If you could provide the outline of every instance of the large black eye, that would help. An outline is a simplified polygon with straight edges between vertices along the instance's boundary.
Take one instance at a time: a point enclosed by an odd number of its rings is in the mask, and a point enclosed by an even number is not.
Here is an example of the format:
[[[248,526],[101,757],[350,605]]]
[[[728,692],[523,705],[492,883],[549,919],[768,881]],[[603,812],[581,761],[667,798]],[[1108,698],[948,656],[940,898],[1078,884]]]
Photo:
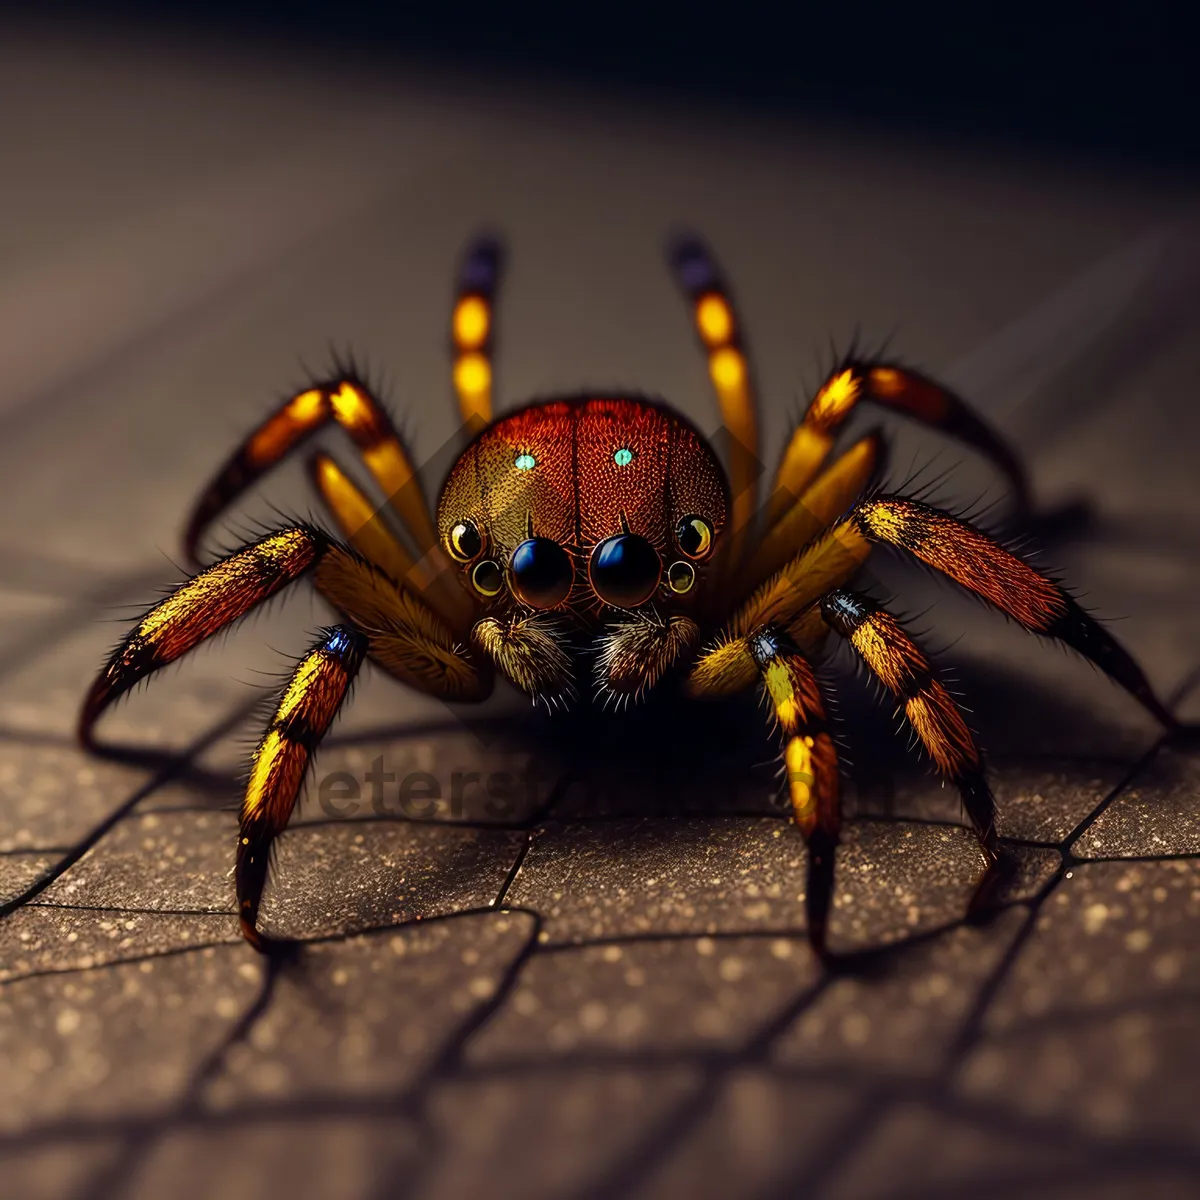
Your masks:
[[[510,562],[513,589],[518,597],[528,605],[541,609],[553,608],[562,602],[570,592],[573,576],[572,560],[559,544],[547,538],[533,537],[519,544],[513,552]]]
[[[677,542],[684,554],[693,559],[703,559],[712,548],[713,530],[711,523],[701,516],[687,515],[680,520],[676,530]]]
[[[636,534],[620,534],[604,540],[595,547],[589,563],[589,579],[594,590],[605,603],[621,608],[634,608],[642,604],[654,594],[661,576],[662,564],[658,553],[648,541]]]
[[[450,553],[459,562],[469,562],[481,552],[483,545],[481,536],[474,522],[468,519],[458,522],[451,528],[448,538]]]

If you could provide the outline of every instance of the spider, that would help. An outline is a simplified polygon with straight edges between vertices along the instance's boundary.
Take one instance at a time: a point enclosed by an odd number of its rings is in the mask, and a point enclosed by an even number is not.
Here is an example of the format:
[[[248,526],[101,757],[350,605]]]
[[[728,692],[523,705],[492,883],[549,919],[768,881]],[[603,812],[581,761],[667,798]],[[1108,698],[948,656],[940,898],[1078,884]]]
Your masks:
[[[309,459],[310,476],[342,538],[307,522],[288,523],[198,571],[148,612],[115,650],[85,698],[78,725],[80,741],[94,749],[94,723],[115,698],[306,575],[341,617],[300,659],[252,759],[240,814],[234,878],[241,931],[263,952],[278,944],[256,926],[273,843],[287,825],[311,761],[365,659],[423,693],[451,702],[481,701],[491,692],[496,672],[548,707],[568,700],[587,657],[604,699],[634,700],[674,672],[690,697],[711,700],[761,686],[780,736],[790,814],[807,845],[806,924],[814,951],[828,959],[827,928],[840,823],[838,757],[823,690],[812,665],[829,639],[844,639],[897,703],[942,778],[958,788],[988,872],[1000,862],[992,796],[979,749],[955,700],[898,619],[852,585],[875,546],[889,545],[949,578],[1032,632],[1070,645],[1124,687],[1169,729],[1177,727],[1133,659],[1062,587],[966,521],[908,496],[883,492],[878,482],[884,446],[876,432],[835,453],[835,436],[855,406],[867,400],[955,437],[994,461],[1027,505],[1027,483],[1013,451],[951,391],[900,363],[851,353],[830,372],[790,436],[761,503],[756,402],[735,308],[719,268],[702,242],[689,236],[673,242],[668,260],[688,302],[727,434],[726,465],[691,423],[663,402],[640,395],[591,392],[540,400],[492,419],[493,325],[504,254],[497,240],[477,237],[461,259],[451,323],[453,378],[468,442],[451,468],[432,514],[404,443],[367,383],[349,367],[296,393],[249,435],[199,498],[185,531],[185,551],[195,565],[204,532],[237,496],[314,432],[331,422],[348,433],[387,504],[379,509],[328,453]]]

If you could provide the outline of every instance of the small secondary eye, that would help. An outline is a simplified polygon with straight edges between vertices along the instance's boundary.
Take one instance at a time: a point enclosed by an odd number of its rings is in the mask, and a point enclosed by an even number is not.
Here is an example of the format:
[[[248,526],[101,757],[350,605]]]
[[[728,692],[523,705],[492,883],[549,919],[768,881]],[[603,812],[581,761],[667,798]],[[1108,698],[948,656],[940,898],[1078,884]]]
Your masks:
[[[701,559],[707,556],[712,547],[713,537],[713,528],[710,522],[704,518],[696,515],[687,515],[680,520],[676,532],[677,541],[684,554],[693,559]]]
[[[687,561],[677,561],[670,566],[667,574],[668,584],[672,592],[682,595],[690,591],[694,585],[696,577],[695,568]]]
[[[503,574],[498,564],[494,560],[486,559],[476,565],[471,572],[471,581],[476,590],[484,596],[491,597],[499,593],[503,585]]]
[[[449,535],[449,546],[452,556],[460,562],[468,562],[477,557],[483,547],[482,538],[473,521],[465,520],[453,525]]]

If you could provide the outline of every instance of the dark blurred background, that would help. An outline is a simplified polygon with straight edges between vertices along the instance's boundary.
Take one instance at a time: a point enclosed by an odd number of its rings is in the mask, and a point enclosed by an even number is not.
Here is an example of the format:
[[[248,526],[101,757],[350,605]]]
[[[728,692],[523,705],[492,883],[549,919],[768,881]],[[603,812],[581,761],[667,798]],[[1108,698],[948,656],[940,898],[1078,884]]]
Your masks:
[[[607,5],[381,4],[353,0],[337,3],[200,0],[126,3],[36,5],[36,10],[151,32],[174,26],[220,38],[263,43],[301,55],[400,55],[436,66],[517,69],[536,79],[612,85],[805,115],[1000,141],[1063,155],[1120,155],[1139,165],[1196,166],[1199,160],[1196,45],[1187,4],[995,4]]]

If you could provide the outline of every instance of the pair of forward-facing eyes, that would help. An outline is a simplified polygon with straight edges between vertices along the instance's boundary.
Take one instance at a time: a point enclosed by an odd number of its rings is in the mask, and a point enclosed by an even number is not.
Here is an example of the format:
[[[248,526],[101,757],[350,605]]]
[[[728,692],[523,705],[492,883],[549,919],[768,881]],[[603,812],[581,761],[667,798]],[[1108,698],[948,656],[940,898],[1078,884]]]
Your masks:
[[[598,542],[588,559],[588,581],[602,602],[620,608],[637,608],[656,593],[665,573],[661,555],[647,539],[626,531]],[[560,605],[571,591],[575,574],[572,558],[563,546],[549,538],[531,537],[520,543],[510,556],[506,570],[515,596],[533,608],[548,609]],[[470,567],[469,578],[475,591],[487,599],[498,595],[505,584],[505,568],[494,557],[485,557],[486,539],[474,521],[465,518],[450,529],[446,546],[455,561]],[[689,513],[678,522],[674,539],[681,556],[665,570],[667,587],[675,595],[686,595],[696,583],[695,563],[705,560],[713,550],[714,528],[707,518]]]

